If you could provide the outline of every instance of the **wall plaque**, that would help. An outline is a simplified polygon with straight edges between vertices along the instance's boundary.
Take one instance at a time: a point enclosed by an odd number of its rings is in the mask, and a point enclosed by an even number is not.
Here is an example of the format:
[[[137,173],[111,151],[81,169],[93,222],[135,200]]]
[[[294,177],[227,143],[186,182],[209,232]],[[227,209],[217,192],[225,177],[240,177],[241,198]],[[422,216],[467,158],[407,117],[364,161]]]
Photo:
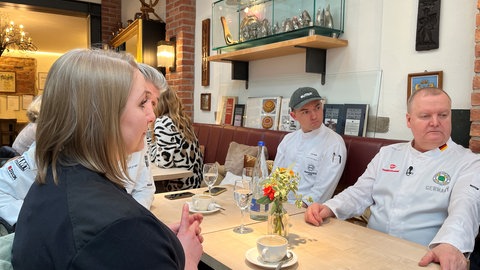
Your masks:
[[[0,92],[16,92],[16,87],[15,72],[0,72]]]
[[[207,86],[209,85],[210,69],[210,63],[207,59],[209,55],[210,49],[210,19],[206,19],[202,21],[202,82],[201,86]]]

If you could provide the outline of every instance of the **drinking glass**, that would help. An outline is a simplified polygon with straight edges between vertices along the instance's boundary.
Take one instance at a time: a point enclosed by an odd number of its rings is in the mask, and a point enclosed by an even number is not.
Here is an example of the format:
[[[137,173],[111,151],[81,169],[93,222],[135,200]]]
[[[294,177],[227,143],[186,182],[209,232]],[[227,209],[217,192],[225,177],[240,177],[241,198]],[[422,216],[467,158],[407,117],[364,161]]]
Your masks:
[[[244,214],[245,210],[249,207],[252,195],[252,191],[251,187],[252,187],[251,181],[245,180],[236,180],[233,188],[234,194],[234,198],[236,205],[240,208],[241,212],[241,225],[233,229],[233,231],[240,234],[244,234],[249,233],[253,231],[253,229],[245,227],[244,222]]]
[[[215,183],[218,176],[218,168],[216,164],[214,163],[205,163],[203,167],[203,173],[204,181],[208,187],[209,193],[210,195],[211,193],[211,189],[214,184]]]

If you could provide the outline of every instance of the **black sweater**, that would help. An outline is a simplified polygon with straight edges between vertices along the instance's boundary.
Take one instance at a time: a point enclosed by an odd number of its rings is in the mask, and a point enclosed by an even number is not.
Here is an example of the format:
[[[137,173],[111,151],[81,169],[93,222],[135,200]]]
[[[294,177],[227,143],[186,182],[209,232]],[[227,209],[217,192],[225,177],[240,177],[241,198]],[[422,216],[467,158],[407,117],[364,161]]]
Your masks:
[[[59,172],[59,184],[55,186],[50,169],[46,185],[33,184],[25,199],[17,222],[12,254],[12,263],[15,270],[30,269],[184,269],[185,257],[181,244],[173,232],[150,212],[138,203],[124,190],[109,181],[103,176],[78,165],[70,167],[62,167]]]

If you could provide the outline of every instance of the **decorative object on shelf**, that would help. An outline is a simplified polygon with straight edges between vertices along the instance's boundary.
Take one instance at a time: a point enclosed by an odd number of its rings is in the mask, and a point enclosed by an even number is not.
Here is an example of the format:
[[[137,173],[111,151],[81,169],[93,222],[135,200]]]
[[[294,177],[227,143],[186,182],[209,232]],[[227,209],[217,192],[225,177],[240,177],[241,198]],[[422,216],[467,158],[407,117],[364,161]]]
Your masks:
[[[0,57],[6,49],[8,51],[11,49],[23,51],[36,51],[37,47],[32,43],[32,40],[28,33],[24,31],[24,27],[21,23],[20,25],[15,24],[13,20],[8,19],[7,15],[0,13]]]
[[[0,92],[11,92],[15,93],[16,91],[16,85],[15,72],[11,71],[13,72],[0,72]]]
[[[212,18],[212,48],[222,53],[235,50],[248,48],[280,41],[288,40],[309,35],[320,35],[338,38],[343,32],[344,26],[345,0],[339,0],[322,2],[322,7],[319,8],[319,1],[278,0],[244,1],[240,0],[234,1],[220,0],[213,3]]]
[[[325,9],[319,8],[317,11],[315,24],[319,26],[334,29],[334,21],[332,15],[330,11],[330,5],[329,3]],[[332,37],[337,38],[339,34],[335,33],[330,34]]]
[[[223,28],[224,35],[225,41],[227,45],[231,45],[237,43],[239,42],[237,41],[235,41],[232,36],[230,30],[229,30],[227,22],[224,16],[220,17]]]
[[[200,108],[201,110],[210,111],[211,109],[211,94],[209,93],[202,93],[200,97]]]
[[[175,72],[176,70],[176,38],[171,36],[170,41],[168,41],[162,40],[157,43],[157,66],[163,68],[169,68],[170,73],[171,72]]]
[[[440,14],[441,0],[419,0],[418,7],[417,23],[416,36],[416,42],[415,47],[416,51],[430,50],[439,48],[439,32]]]
[[[201,75],[202,81],[201,85],[204,86],[208,86],[209,84],[210,72],[210,63],[208,60],[208,58],[210,54],[210,19],[206,19],[202,21],[202,71]]]
[[[288,236],[288,214],[283,205],[288,199],[288,195],[291,193],[295,199],[295,206],[301,209],[303,202],[303,196],[297,193],[298,189],[298,184],[300,179],[298,174],[294,172],[291,168],[285,168],[278,167],[274,171],[265,181],[263,184],[263,191],[264,195],[257,202],[261,204],[271,204],[268,220],[268,234],[277,234],[286,237]],[[306,200],[313,202],[312,198],[310,197]]]
[[[140,17],[145,20],[149,20],[149,13],[152,13],[160,22],[164,22],[156,13],[154,9],[154,7],[158,4],[159,0],[154,0],[152,4],[152,0],[149,0],[149,4],[145,3],[147,2],[143,0],[139,0],[142,5],[140,9],[141,11],[141,15]]]
[[[241,23],[240,30],[240,42],[251,40],[267,36],[272,34],[271,25],[267,18],[260,21],[256,15],[249,15],[243,19]]]
[[[427,87],[433,87],[442,88],[443,80],[443,71],[435,71],[431,72],[425,71],[426,72],[408,74],[407,100],[413,92],[419,89]]]

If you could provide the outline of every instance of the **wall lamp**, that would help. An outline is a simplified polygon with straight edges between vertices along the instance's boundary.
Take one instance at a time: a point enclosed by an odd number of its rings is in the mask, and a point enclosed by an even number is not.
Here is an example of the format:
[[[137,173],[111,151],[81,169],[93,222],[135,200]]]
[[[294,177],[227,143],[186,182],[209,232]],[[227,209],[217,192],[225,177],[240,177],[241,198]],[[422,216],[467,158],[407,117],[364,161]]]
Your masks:
[[[170,72],[175,72],[176,70],[176,39],[177,38],[173,37],[168,41],[162,40],[157,43],[157,66],[163,69],[164,68],[169,68]]]

